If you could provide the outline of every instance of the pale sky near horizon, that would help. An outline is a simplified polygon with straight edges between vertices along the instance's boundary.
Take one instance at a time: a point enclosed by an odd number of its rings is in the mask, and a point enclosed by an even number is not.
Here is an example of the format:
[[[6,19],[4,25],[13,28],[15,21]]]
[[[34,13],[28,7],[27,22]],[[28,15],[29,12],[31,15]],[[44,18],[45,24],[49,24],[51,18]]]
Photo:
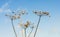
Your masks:
[[[42,16],[41,21],[39,25],[39,26],[36,37],[60,37],[60,7],[59,3],[60,5],[60,0],[0,0],[0,37],[15,37],[11,24],[11,22],[9,18],[4,15],[7,13],[9,13],[10,15],[11,11],[15,11],[21,9],[19,10],[23,10],[23,9],[27,11],[29,14],[28,15],[24,15],[21,17],[22,21],[23,22],[27,22],[25,21],[29,20],[35,24],[33,25],[36,25],[38,21],[38,19],[39,17],[32,12],[34,10],[47,11],[49,12],[51,17],[50,18],[47,16]],[[16,29],[16,31],[18,35],[18,37],[22,37],[21,30],[21,29],[17,27],[19,22],[18,21],[17,19],[15,22],[14,20],[14,25]],[[33,37],[33,32],[34,32],[33,30],[31,37]],[[28,35],[28,30],[27,33]],[[21,20],[20,19],[20,21],[21,21]]]

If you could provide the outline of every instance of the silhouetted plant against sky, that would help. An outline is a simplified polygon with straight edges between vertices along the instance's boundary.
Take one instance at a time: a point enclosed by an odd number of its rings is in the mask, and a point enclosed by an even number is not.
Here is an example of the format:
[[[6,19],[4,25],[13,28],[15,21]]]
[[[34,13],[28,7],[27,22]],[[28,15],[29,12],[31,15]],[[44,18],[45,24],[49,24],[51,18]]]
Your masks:
[[[30,31],[28,37],[29,37],[32,32],[34,27],[33,24],[32,25],[30,21],[28,21],[24,24],[24,23],[18,25],[23,28],[25,32],[25,37],[27,37],[26,34],[26,29],[30,27],[32,29],[31,32]]]
[[[48,12],[37,11],[33,11],[35,14],[39,16],[39,18],[36,29],[33,37],[35,37],[37,32],[38,27],[42,16],[49,16],[50,17]]]
[[[23,11],[14,12],[13,11],[11,15],[9,14],[4,15],[7,16],[11,19],[11,21],[13,30],[16,37],[18,36],[15,30],[14,23],[13,25],[13,20],[20,19],[21,19],[21,16],[25,14],[29,14],[25,12],[27,11],[25,10],[21,10]],[[35,24],[30,22],[31,21],[26,21],[26,23],[21,23],[18,25],[24,29],[25,37],[27,37],[27,31],[26,33],[27,28],[31,27],[29,28],[31,29],[33,29],[29,32],[28,37],[30,37],[31,34],[34,28],[35,28],[33,24]],[[35,14],[39,16],[39,18],[36,28],[35,32],[33,37],[35,37],[37,32],[38,27],[42,16],[49,16],[50,17],[49,13],[47,12],[37,11],[33,11]]]
[[[13,22],[13,20],[20,19],[22,14],[23,16],[25,13],[26,12],[22,10],[22,12],[12,12],[11,16],[10,14],[6,14],[5,16],[9,17],[11,20],[12,25],[15,36],[17,37],[17,32],[16,34],[15,28]]]

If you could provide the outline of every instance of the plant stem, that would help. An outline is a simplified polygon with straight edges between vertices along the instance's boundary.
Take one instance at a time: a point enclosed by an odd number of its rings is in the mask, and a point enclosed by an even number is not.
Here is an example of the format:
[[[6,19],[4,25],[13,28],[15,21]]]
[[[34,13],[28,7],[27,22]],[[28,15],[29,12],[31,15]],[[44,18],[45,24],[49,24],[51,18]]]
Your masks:
[[[36,36],[37,30],[40,22],[41,16],[40,14],[39,18],[36,29],[34,35],[34,37]]]
[[[25,33],[25,37],[26,37],[26,28],[24,29]]]
[[[24,36],[23,33],[23,29],[22,32],[22,37]]]
[[[11,20],[13,30],[16,37],[17,37],[17,34],[14,27],[13,22],[13,17]]]
[[[28,36],[29,37],[31,34],[33,30],[34,29],[32,29]]]

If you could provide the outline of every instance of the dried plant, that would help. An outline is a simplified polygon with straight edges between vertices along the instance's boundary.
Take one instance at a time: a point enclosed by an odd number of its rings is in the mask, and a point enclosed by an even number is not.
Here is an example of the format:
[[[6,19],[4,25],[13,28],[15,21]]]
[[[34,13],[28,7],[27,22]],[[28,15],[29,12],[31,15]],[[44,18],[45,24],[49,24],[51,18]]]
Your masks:
[[[26,37],[26,29],[30,27],[32,29],[28,36],[29,37],[32,32],[34,27],[33,28],[33,23],[32,25],[30,21],[27,21],[24,25],[24,23],[18,25],[20,26],[24,29],[25,33],[25,37]]]
[[[37,31],[41,18],[41,16],[49,16],[49,13],[47,12],[38,11],[34,11],[35,14],[39,16],[39,18],[36,29],[34,35],[34,37],[36,36]]]
[[[17,37],[17,32],[16,34],[15,28],[13,22],[13,20],[20,19],[21,17],[21,15],[28,14],[27,12],[26,14],[26,10],[22,10],[21,12],[20,10],[17,12],[12,12],[12,15],[8,14],[10,15],[6,14],[5,16],[8,16],[11,20],[13,30],[16,37]],[[34,26],[30,21],[26,21],[26,23],[20,23],[19,26],[23,28],[25,32],[23,33],[25,33],[25,37],[26,37],[26,32],[27,28],[31,27],[29,28],[33,29],[29,32],[28,37],[30,37],[31,34],[34,28]],[[49,16],[50,17],[49,13],[47,12],[37,11],[33,11],[35,14],[39,16],[39,18],[36,28],[35,32],[33,37],[35,37],[37,32],[38,27],[42,16]],[[23,31],[22,30],[22,32],[23,32]]]
[[[12,11],[12,15],[8,14],[4,15],[7,16],[11,19],[11,21],[13,30],[16,37],[17,37],[17,32],[16,34],[15,28],[13,22],[13,20],[20,19],[20,18],[23,13],[24,16],[25,12],[24,11],[22,12],[17,12],[19,13],[13,12]]]

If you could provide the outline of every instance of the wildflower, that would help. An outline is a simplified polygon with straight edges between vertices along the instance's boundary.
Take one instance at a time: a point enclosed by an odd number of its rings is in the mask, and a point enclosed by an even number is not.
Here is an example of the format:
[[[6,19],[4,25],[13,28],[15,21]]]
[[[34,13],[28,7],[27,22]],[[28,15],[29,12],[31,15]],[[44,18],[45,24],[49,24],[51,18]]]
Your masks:
[[[27,20],[26,24],[23,25],[27,28],[30,24],[29,20],[28,22]]]

